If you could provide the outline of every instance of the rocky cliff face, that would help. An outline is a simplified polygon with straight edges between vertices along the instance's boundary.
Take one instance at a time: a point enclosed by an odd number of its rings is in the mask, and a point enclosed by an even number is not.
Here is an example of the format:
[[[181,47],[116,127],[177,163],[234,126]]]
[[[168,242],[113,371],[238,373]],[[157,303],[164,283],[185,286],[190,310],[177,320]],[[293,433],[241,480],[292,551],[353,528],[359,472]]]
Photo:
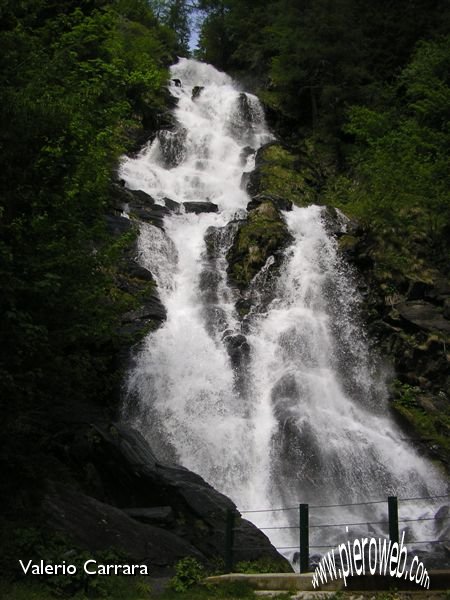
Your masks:
[[[383,251],[382,240],[376,238],[370,230],[351,220],[343,227],[334,208],[329,206],[327,224],[330,232],[339,240],[339,246],[346,259],[355,269],[362,298],[363,317],[376,350],[384,357],[391,371],[391,406],[394,413],[418,446],[444,464],[448,471],[450,464],[450,381],[449,371],[450,353],[450,283],[444,274],[433,268],[423,268],[421,275],[407,276],[399,272],[386,272],[383,268]],[[240,227],[228,256],[230,263],[230,276],[243,290],[271,253],[276,256],[277,248],[282,248],[290,242],[275,215],[279,209],[289,209],[283,203],[294,203],[301,206],[320,202],[324,175],[313,166],[311,159],[299,160],[280,143],[274,142],[263,147],[257,152],[254,172],[244,175],[243,184],[254,200],[249,204],[249,217]],[[258,228],[253,226],[261,217],[251,209],[259,203],[271,224],[264,223],[270,243],[264,238],[257,239]],[[269,235],[272,227],[279,235]]]
[[[285,569],[290,567],[271,545],[267,537],[252,524],[241,518],[234,504],[226,497],[215,490],[199,476],[179,466],[163,464],[157,459],[142,435],[127,425],[97,420],[90,423],[66,423],[51,440],[52,451],[68,474],[65,482],[49,482],[43,506],[47,527],[66,536],[77,546],[92,552],[113,549],[121,551],[132,561],[147,564],[153,574],[160,572],[185,556],[192,556],[205,563],[223,560],[225,550],[225,524],[229,510],[235,515],[235,546],[239,551],[237,560],[254,560],[263,557],[279,561]]]
[[[248,211],[247,218],[239,223],[232,245],[227,255],[229,266],[229,275],[233,282],[240,288],[245,288],[266,263],[271,256],[275,258],[274,264],[279,262],[282,250],[292,241],[284,221],[280,212],[280,208],[289,209],[291,204],[275,196],[265,195],[259,195],[254,197],[247,207]]]
[[[392,409],[420,447],[443,462],[448,471],[450,464],[450,379],[449,375],[450,311],[450,284],[441,273],[429,270],[423,273],[423,278],[406,276],[399,273],[385,273],[379,267],[379,247],[369,231],[360,229],[356,235],[343,235],[340,239],[340,246],[348,261],[356,267],[359,276],[365,320],[370,334],[380,352],[390,360],[394,370],[391,388],[392,394]]]

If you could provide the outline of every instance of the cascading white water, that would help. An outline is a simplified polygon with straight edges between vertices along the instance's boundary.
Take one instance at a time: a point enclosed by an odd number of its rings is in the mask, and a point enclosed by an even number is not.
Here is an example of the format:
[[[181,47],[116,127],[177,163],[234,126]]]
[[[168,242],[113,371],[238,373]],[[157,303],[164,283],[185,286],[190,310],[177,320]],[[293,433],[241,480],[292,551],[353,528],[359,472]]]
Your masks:
[[[165,219],[165,233],[151,225],[142,225],[139,243],[140,261],[153,272],[168,316],[164,325],[148,336],[129,377],[127,417],[142,431],[161,458],[178,462],[202,475],[211,484],[231,497],[241,509],[296,505],[299,501],[315,504],[338,504],[383,498],[390,494],[410,496],[445,492],[445,485],[435,469],[415,452],[388,415],[385,388],[369,357],[367,343],[356,318],[358,298],[349,271],[341,261],[333,238],[327,234],[321,207],[312,206],[283,213],[295,242],[289,247],[278,279],[274,301],[249,316],[244,325],[235,309],[236,294],[227,282],[225,256],[233,230],[224,226],[244,212],[249,199],[240,186],[242,171],[252,169],[252,153],[243,151],[248,146],[255,149],[271,139],[258,98],[240,91],[229,77],[208,65],[182,58],[171,70],[173,79],[170,89],[178,101],[175,115],[180,126],[174,131],[162,133],[135,159],[125,159],[120,172],[130,189],[142,189],[163,204],[166,197],[176,201],[211,201],[218,205],[219,213],[171,215]],[[244,332],[250,349],[245,369],[245,386],[228,353],[223,337]],[[257,526],[282,526],[295,523],[295,513],[253,514]],[[354,509],[338,508],[313,516],[316,523],[355,518]],[[296,546],[298,533],[287,530],[271,531],[270,537],[278,547]],[[358,520],[383,520],[385,506],[362,507]],[[313,536],[315,543],[342,542],[342,530],[327,533],[326,540]],[[207,257],[206,246],[210,231],[216,232],[214,261]],[[419,513],[412,507],[401,514],[406,518]]]

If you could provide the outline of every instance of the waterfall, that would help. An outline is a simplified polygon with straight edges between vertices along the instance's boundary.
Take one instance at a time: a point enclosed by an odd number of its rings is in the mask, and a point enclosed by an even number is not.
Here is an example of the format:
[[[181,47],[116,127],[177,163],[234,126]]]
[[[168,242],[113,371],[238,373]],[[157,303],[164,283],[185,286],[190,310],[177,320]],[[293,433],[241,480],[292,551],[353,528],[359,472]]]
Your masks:
[[[232,241],[236,219],[244,215],[249,198],[241,186],[242,173],[253,169],[255,150],[271,139],[258,98],[242,91],[228,76],[203,63],[182,58],[171,69],[170,91],[177,100],[175,115],[178,125],[174,130],[160,132],[136,158],[124,158],[120,173],[129,188],[147,191],[158,203],[199,201],[215,203],[219,211],[196,214],[182,210],[165,218],[163,231],[151,225],[142,225],[138,243],[139,261],[155,275],[168,320],[144,340],[128,378],[124,414],[144,434],[161,459],[178,463],[202,475],[209,483],[232,498],[240,509],[294,506],[301,502],[316,504],[339,504],[382,499],[388,495],[411,496],[445,493],[446,487],[437,470],[414,450],[389,415],[383,376],[372,359],[357,316],[359,299],[350,270],[341,259],[334,240],[327,232],[323,208],[313,205],[283,213],[294,242],[287,248],[270,303],[263,303],[243,321],[236,310],[237,292],[228,284],[226,253]],[[385,520],[385,505],[361,506],[356,520],[354,509],[338,507],[314,516],[315,523]],[[296,513],[275,512],[249,515],[258,526],[288,526],[296,523]],[[298,531],[268,530],[273,544],[285,548],[297,545]],[[238,364],[225,340],[241,335],[246,349],[244,364]],[[343,529],[328,531],[326,543],[343,542]],[[404,509],[405,518],[431,514],[411,506]],[[425,523],[420,536],[434,535]],[[312,542],[321,545],[318,531],[312,535]],[[257,276],[252,284],[257,289],[260,284]]]

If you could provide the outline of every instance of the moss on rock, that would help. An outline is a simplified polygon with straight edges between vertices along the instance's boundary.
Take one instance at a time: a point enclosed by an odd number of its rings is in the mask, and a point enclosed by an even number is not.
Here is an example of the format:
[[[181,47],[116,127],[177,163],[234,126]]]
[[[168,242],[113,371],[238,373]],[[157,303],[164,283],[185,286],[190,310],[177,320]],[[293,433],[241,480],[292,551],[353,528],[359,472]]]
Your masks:
[[[416,440],[426,447],[429,454],[439,459],[445,466],[448,470],[450,467],[450,414],[448,404],[443,410],[442,406],[436,407],[433,397],[422,397],[418,392],[413,400],[405,400],[403,396],[398,397],[393,401],[392,406],[394,410],[408,426]]]
[[[237,232],[233,243],[227,255],[229,266],[228,271],[231,279],[240,287],[246,287],[266,262],[270,255],[277,255],[290,242],[291,238],[284,220],[272,201],[266,200],[254,209],[249,211],[247,219],[243,221]]]
[[[250,174],[246,189],[251,195],[264,194],[278,196],[291,201],[299,206],[306,206],[316,200],[316,194],[312,182],[314,178],[307,166],[301,165],[297,157],[290,152],[279,143],[271,143],[259,149],[256,160],[256,169]]]

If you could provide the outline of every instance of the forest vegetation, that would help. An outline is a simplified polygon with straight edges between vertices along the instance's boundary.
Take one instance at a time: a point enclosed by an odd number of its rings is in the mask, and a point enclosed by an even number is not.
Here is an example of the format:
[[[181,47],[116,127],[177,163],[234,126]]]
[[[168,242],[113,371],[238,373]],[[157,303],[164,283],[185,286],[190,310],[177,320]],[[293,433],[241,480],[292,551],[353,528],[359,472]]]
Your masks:
[[[120,334],[120,317],[136,300],[117,286],[117,264],[134,236],[111,237],[104,222],[111,203],[111,186],[121,154],[134,149],[140,136],[154,132],[169,106],[166,90],[169,66],[179,56],[189,56],[190,29],[195,18],[203,19],[195,56],[229,73],[262,98],[271,126],[285,147],[294,170],[308,167],[308,199],[339,207],[367,229],[380,283],[392,293],[401,291],[407,279],[429,283],[450,276],[450,4],[448,0],[258,0],[153,0],[2,0],[0,7],[0,149],[1,153],[0,244],[0,396],[2,403],[2,444],[0,456],[2,511],[0,524],[32,521],[40,490],[54,464],[46,433],[49,418],[57,421],[69,406],[95,405],[115,413],[120,375],[117,356],[129,341]],[[10,527],[0,529],[7,538]]]

